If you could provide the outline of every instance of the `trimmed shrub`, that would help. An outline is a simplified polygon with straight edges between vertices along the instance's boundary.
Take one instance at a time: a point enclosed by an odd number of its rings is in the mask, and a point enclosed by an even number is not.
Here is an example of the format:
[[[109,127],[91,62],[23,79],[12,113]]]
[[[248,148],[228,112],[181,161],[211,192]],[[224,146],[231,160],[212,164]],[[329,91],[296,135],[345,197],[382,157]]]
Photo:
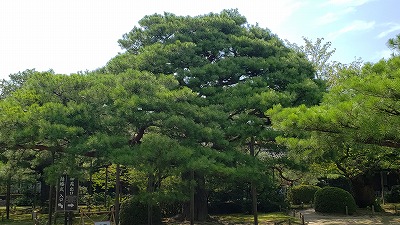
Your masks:
[[[120,224],[123,225],[132,225],[147,224],[148,222],[148,209],[147,204],[141,202],[137,199],[135,197],[131,197],[123,202],[121,205],[120,214]],[[153,218],[153,224],[161,224],[162,219],[160,207],[156,206],[153,206],[153,212],[152,210]]]
[[[304,203],[306,204],[308,203],[312,203],[314,200],[314,196],[316,192],[317,191],[321,189],[320,187],[312,185],[300,185],[292,187],[288,193],[288,197],[289,201],[296,205]]]
[[[314,201],[315,205],[315,212],[332,213],[339,213],[346,214],[346,205],[348,208],[348,213],[351,215],[356,211],[357,207],[354,199],[352,195],[348,192],[340,188],[334,187],[324,187],[316,192]]]

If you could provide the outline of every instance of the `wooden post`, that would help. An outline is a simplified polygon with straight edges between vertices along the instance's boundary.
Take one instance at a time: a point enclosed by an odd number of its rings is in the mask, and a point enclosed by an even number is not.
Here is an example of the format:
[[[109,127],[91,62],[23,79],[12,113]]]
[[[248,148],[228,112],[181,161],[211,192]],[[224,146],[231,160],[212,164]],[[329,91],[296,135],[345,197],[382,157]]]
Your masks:
[[[67,224],[68,222],[68,213],[66,210],[64,213],[64,225],[69,225]]]
[[[371,208],[372,209],[372,213],[374,216],[375,212],[375,209],[373,204]]]
[[[347,207],[346,205],[345,210],[346,215],[348,215],[348,205]]]
[[[301,216],[302,225],[305,225],[305,222],[304,215]]]

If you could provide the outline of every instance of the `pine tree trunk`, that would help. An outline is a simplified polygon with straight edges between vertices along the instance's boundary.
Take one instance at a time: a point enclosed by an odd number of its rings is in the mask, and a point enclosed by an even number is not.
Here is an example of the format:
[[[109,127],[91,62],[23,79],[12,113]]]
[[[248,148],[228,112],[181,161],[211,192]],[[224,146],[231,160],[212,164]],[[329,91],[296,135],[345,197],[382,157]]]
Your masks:
[[[195,200],[195,188],[192,184],[190,187],[190,225],[194,225],[194,220],[195,220],[194,216]],[[194,172],[193,169],[190,173],[191,178],[189,179],[192,181],[194,181]]]
[[[148,221],[148,225],[152,225],[153,223],[153,207],[151,202],[148,202],[147,204],[148,208],[147,213]],[[154,175],[150,173],[148,176],[148,183],[147,192],[151,194],[152,193],[154,192]]]
[[[208,211],[208,199],[207,192],[205,186],[205,179],[204,175],[195,172],[194,174],[194,178],[196,182],[196,186],[194,190],[194,220],[197,221],[205,221],[209,218]],[[183,205],[182,214],[183,219],[190,221],[191,217],[190,208],[190,202],[191,201],[187,202]],[[184,179],[188,179],[192,176],[188,173],[183,175]]]
[[[254,225],[258,225],[258,218],[257,201],[258,203],[257,197],[257,193],[256,186],[253,180],[251,183],[252,207],[252,209],[254,220]],[[254,137],[251,137],[249,148],[250,151],[250,155],[253,157],[255,157],[255,152],[254,145],[255,141]]]
[[[9,220],[10,211],[11,197],[11,179],[10,177],[7,181],[6,194],[6,219]]]
[[[49,200],[48,207],[49,205],[48,214],[48,224],[52,224],[52,220],[53,208],[53,185],[50,185],[49,190]]]
[[[115,204],[114,208],[115,216],[115,223],[118,224],[119,224],[119,220],[120,202],[120,166],[118,163],[116,166],[116,178],[115,195]]]

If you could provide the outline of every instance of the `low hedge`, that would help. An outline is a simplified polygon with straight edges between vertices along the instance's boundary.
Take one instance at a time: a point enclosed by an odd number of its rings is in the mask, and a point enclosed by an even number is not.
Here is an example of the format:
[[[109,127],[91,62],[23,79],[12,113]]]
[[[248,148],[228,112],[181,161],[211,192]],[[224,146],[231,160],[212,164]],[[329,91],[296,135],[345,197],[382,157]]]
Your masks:
[[[325,213],[341,213],[346,214],[346,205],[348,209],[348,214],[352,214],[356,211],[357,207],[354,199],[352,195],[348,192],[340,188],[334,187],[324,187],[316,192],[314,201],[315,205],[315,211]]]
[[[306,204],[308,203],[312,203],[314,200],[314,196],[316,192],[317,191],[321,189],[320,187],[312,185],[297,185],[299,186],[294,186],[289,190],[288,195],[288,199],[292,204],[296,204],[296,205],[304,203]]]

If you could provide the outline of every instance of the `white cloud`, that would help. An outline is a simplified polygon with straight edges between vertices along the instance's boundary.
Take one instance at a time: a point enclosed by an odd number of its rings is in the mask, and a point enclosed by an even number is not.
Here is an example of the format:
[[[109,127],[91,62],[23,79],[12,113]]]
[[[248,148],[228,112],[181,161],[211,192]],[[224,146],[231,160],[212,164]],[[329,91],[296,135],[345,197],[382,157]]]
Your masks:
[[[373,21],[369,22],[360,20],[355,20],[357,21],[353,21],[352,23],[345,27],[335,32],[330,33],[328,34],[328,38],[331,40],[333,40],[342,35],[349,32],[356,31],[367,30],[372,29],[375,25],[375,21]]]
[[[323,6],[336,5],[343,5],[354,6],[358,6],[363,5],[369,2],[373,1],[375,0],[330,0],[322,4]]]
[[[385,37],[389,34],[395,31],[396,31],[400,30],[400,24],[394,23],[389,23],[385,25],[390,27],[388,28],[390,29],[383,31],[377,35],[377,38],[381,38]]]
[[[322,16],[317,19],[317,25],[325,25],[334,22],[338,20],[343,16],[352,12],[354,12],[356,11],[354,7],[349,7],[341,11],[337,12],[330,12]]]
[[[376,61],[385,58],[383,59],[387,59],[391,57],[393,52],[389,49],[384,49],[386,50],[382,50],[375,53],[374,61],[375,59]]]
[[[294,0],[285,0],[283,1],[264,1],[265,3],[265,7],[259,9],[262,16],[266,22],[267,27],[271,29],[274,34],[277,30],[281,29],[281,25],[286,21],[298,10],[306,3],[304,3]],[[251,18],[253,13],[248,13],[248,18]],[[242,1],[240,2],[244,2],[246,1]]]
[[[73,0],[65,1],[43,0],[32,1],[20,0],[0,0],[0,63],[0,79],[5,78],[8,74],[33,68],[39,70],[47,70],[51,67],[57,73],[71,73],[81,70],[92,70],[104,65],[121,50],[118,45],[117,41],[124,33],[129,32],[138,21],[146,15],[157,13],[169,12],[179,15],[188,15],[193,16],[206,14],[210,12],[219,12],[224,9],[238,8],[239,12],[248,19],[249,24],[259,23],[260,27],[268,27],[276,34],[286,27],[282,24],[290,19],[297,10],[306,3],[295,0],[283,0],[279,1],[265,0],[253,0],[249,1],[237,0],[222,1],[208,0],[198,1],[176,0],[169,1],[153,0],[141,1],[121,0],[117,1],[95,0]]]

